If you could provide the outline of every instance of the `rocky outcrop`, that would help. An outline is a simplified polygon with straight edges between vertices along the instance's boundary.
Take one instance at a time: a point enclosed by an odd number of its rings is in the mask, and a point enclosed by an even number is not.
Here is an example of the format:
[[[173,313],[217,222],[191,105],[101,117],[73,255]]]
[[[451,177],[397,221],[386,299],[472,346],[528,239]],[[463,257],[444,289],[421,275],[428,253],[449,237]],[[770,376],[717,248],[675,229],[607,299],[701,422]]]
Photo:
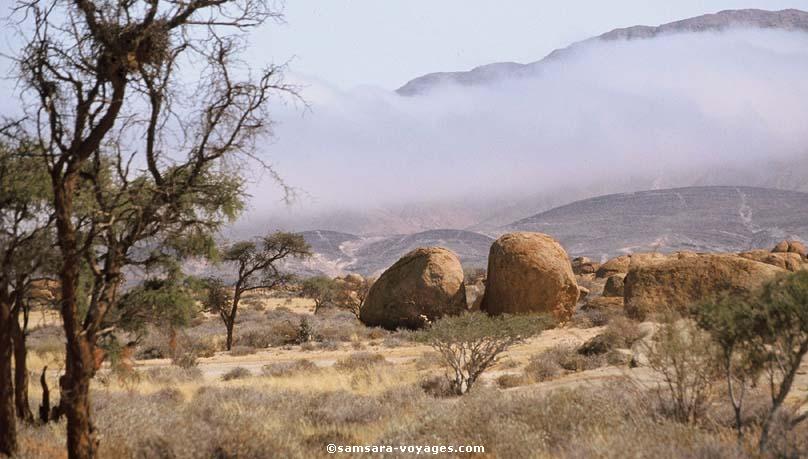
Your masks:
[[[770,252],[766,250],[754,250],[752,251],[740,253],[739,256],[748,259],[772,265],[792,272],[801,269],[805,264],[802,257],[797,253],[789,252]]]
[[[799,255],[802,259],[806,259],[808,256],[808,249],[805,244],[799,241],[791,240],[785,240],[780,242],[773,248],[772,253],[794,253]]]
[[[717,254],[671,260],[630,270],[625,279],[624,289],[625,311],[630,317],[643,318],[648,314],[659,313],[670,310],[682,312],[722,292],[743,293],[752,291],[777,275],[786,271],[778,267],[730,254]]]
[[[558,321],[565,321],[571,317],[579,295],[579,290],[567,254],[558,242],[549,236],[539,233],[511,233],[503,236],[494,242],[490,250],[488,264],[488,277],[481,309],[491,314],[516,313],[551,313]]]
[[[379,326],[389,329],[404,328],[415,329],[420,328],[430,322],[447,315],[459,314],[467,309],[463,269],[457,256],[452,252],[443,248],[420,248],[408,253],[383,273],[371,288],[360,312],[360,320],[368,326]]]

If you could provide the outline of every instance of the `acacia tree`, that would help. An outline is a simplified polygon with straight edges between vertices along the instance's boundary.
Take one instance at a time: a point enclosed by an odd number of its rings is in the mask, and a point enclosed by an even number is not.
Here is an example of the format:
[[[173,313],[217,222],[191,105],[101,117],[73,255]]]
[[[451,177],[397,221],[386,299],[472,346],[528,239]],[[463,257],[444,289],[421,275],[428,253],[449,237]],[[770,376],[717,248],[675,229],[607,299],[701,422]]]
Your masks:
[[[67,444],[69,458],[96,457],[98,439],[90,417],[89,384],[97,369],[97,343],[110,327],[102,327],[107,313],[116,302],[126,266],[151,266],[168,254],[177,257],[210,249],[210,234],[240,210],[241,182],[231,174],[234,157],[254,154],[255,142],[267,132],[267,106],[271,93],[282,88],[277,67],[269,67],[254,75],[240,67],[237,54],[241,47],[241,34],[278,15],[263,0],[136,0],[111,2],[100,0],[21,0],[17,9],[27,43],[18,57],[22,80],[27,86],[30,132],[36,133],[37,148],[49,171],[57,239],[60,255],[61,313],[66,339],[65,373],[60,381],[61,407],[67,418]],[[84,264],[91,273],[88,305],[79,309],[79,275]],[[94,212],[80,212],[76,209],[83,183],[88,185]]]
[[[23,155],[24,145],[11,145],[3,144],[0,148],[0,453],[11,456],[16,450],[16,428],[15,413],[24,420],[32,420],[27,400],[27,368],[25,364],[25,351],[18,316],[25,306],[25,292],[38,268],[42,253],[39,244],[50,223],[47,202],[47,187],[43,186],[42,170],[35,161]],[[11,367],[13,348],[16,362],[13,383]]]
[[[275,232],[256,241],[244,241],[238,242],[224,249],[222,256],[223,261],[234,264],[236,268],[236,278],[232,288],[232,295],[228,301],[224,301],[224,290],[222,281],[213,281],[206,306],[210,310],[218,314],[226,328],[226,350],[231,350],[233,342],[233,332],[242,295],[246,292],[260,289],[272,290],[287,284],[293,279],[293,275],[281,271],[279,264],[282,260],[289,258],[303,258],[311,255],[310,247],[301,235],[284,232]]]
[[[416,335],[416,339],[429,344],[439,353],[445,365],[450,368],[453,374],[446,375],[454,395],[462,395],[468,392],[483,373],[494,365],[499,357],[511,347],[539,334],[551,324],[548,318],[542,315],[523,315],[491,317],[481,312],[468,312],[461,315],[441,318]]]

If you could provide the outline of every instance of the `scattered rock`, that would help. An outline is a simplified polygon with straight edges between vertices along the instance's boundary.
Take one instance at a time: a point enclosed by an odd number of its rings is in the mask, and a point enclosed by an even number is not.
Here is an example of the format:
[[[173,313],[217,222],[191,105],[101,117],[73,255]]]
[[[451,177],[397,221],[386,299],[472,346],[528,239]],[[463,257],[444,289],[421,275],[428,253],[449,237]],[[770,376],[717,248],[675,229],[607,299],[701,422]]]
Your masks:
[[[514,313],[552,313],[557,320],[564,321],[571,317],[579,295],[578,287],[567,254],[560,244],[549,236],[539,233],[511,233],[501,237],[491,246],[488,263],[488,278],[481,309],[491,314]]]
[[[774,266],[747,259],[736,255],[717,254],[679,259],[675,259],[630,270],[624,281],[625,311],[629,317],[642,318],[647,314],[674,310],[684,313],[690,307],[724,291],[738,293],[752,291],[774,276],[785,271]]]
[[[443,248],[434,247],[417,249],[407,254],[384,272],[372,286],[360,313],[360,318],[367,326],[379,326],[389,329],[404,328],[417,329],[443,316],[457,314],[467,310],[466,295],[463,270],[459,260],[453,252]]]

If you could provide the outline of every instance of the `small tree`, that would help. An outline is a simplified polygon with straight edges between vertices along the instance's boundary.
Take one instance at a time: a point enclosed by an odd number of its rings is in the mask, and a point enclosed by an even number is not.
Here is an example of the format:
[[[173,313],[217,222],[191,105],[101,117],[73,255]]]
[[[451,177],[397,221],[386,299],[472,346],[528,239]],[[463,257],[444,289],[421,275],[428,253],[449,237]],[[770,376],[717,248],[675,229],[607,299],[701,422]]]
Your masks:
[[[686,423],[698,420],[704,413],[712,393],[712,384],[717,374],[716,370],[715,347],[709,335],[697,327],[692,321],[669,316],[653,337],[653,345],[648,348],[649,366],[660,374],[665,382],[664,386],[669,397],[670,407],[676,420]]]
[[[728,381],[736,381],[740,378],[755,383],[759,370],[765,374],[771,404],[762,422],[759,446],[761,453],[765,452],[768,446],[770,432],[777,415],[790,393],[795,378],[804,357],[808,352],[808,271],[800,271],[778,278],[766,284],[757,295],[749,299],[726,299],[707,306],[696,312],[698,323],[712,334],[723,350],[727,361],[724,366]],[[740,419],[741,401],[733,391],[730,395],[736,414],[736,426],[741,436]],[[790,428],[808,418],[807,412],[790,419]]]
[[[303,258],[311,255],[310,247],[301,235],[283,232],[276,232],[257,241],[243,241],[234,244],[224,250],[222,258],[225,262],[235,265],[237,273],[235,282],[232,289],[232,296],[228,302],[222,301],[222,283],[218,282],[206,303],[206,307],[219,315],[226,328],[226,349],[231,350],[233,342],[233,332],[242,295],[246,292],[259,289],[272,290],[288,284],[293,278],[292,274],[281,272],[279,265],[282,260],[290,258]]]
[[[502,353],[512,346],[538,334],[549,326],[548,317],[523,315],[491,317],[479,311],[456,316],[446,317],[435,322],[427,329],[416,335],[420,341],[426,342],[439,352],[445,364],[452,369],[453,375],[447,375],[452,391],[457,395],[462,395],[469,391],[481,374],[495,364]]]
[[[336,305],[340,288],[337,281],[325,276],[318,276],[305,279],[302,283],[300,295],[313,300],[315,304],[314,314],[318,314],[324,308]]]
[[[727,392],[735,417],[735,426],[739,443],[743,438],[742,410],[747,389],[756,382],[762,369],[763,357],[759,352],[760,348],[754,345],[755,338],[752,324],[749,320],[754,316],[755,303],[748,298],[738,296],[724,295],[713,301],[697,306],[693,311],[693,315],[698,325],[709,333],[718,349],[719,365],[727,386]]]
[[[752,333],[746,338],[751,351],[748,359],[758,359],[761,355],[764,371],[766,375],[771,403],[769,411],[763,421],[759,447],[761,452],[766,451],[773,421],[790,393],[793,383],[804,357],[808,351],[808,271],[799,271],[790,275],[779,278],[765,285],[761,292],[756,308],[744,311],[738,318],[739,323],[751,328]],[[808,413],[803,413],[790,421],[791,428],[808,418]]]
[[[315,303],[315,315],[326,307],[334,307],[349,311],[358,318],[366,297],[373,281],[353,274],[340,278],[332,279],[325,276],[318,276],[309,278],[303,281],[300,294],[304,297],[312,299]]]

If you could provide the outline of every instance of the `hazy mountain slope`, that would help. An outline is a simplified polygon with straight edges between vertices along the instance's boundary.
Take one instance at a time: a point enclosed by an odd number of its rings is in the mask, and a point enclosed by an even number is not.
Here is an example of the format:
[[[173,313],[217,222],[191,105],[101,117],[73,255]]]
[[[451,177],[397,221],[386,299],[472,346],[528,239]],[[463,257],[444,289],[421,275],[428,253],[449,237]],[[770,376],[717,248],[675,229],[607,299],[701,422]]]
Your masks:
[[[620,253],[657,250],[736,251],[770,246],[786,237],[796,237],[808,241],[808,193],[761,188],[724,186],[720,187],[692,187],[608,195],[580,201],[544,212],[503,227],[500,231],[537,231],[549,234],[558,239],[572,256],[584,255],[597,258],[614,256]]]
[[[429,231],[408,235],[390,237],[360,247],[355,254],[357,261],[350,268],[364,275],[377,274],[390,266],[404,254],[419,247],[440,246],[454,251],[459,257],[464,267],[486,267],[489,247],[493,241],[491,237],[477,233],[461,230],[444,229]]]
[[[560,58],[582,44],[596,40],[624,40],[647,39],[667,34],[694,32],[713,32],[736,28],[752,28],[808,31],[808,12],[796,10],[769,11],[754,9],[729,10],[682,20],[654,27],[642,25],[617,29],[552,52],[542,60],[526,64],[508,62],[488,64],[463,72],[440,72],[424,75],[411,80],[397,90],[398,94],[409,96],[421,94],[441,85],[450,84],[472,85],[483,84],[502,78],[510,78],[533,74],[541,69],[542,65],[550,60]]]

